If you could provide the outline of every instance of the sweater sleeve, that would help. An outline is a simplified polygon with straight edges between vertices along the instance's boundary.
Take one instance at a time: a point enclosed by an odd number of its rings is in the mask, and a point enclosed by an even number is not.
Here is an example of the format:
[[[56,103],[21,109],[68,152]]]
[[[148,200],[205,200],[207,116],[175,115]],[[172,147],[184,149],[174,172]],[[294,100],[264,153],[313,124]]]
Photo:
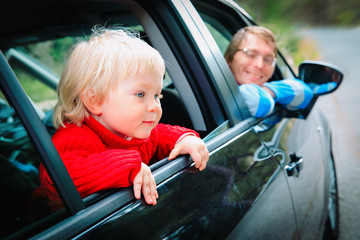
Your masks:
[[[190,133],[195,134],[195,136],[199,137],[199,134],[195,131],[184,127],[178,126],[174,126],[166,124],[158,124],[157,128],[158,134],[158,159],[162,159],[168,157],[168,156],[173,149],[175,145],[178,140],[183,134]]]
[[[141,168],[141,159],[139,153],[135,150],[115,149],[102,151],[101,144],[97,144],[91,137],[81,136],[69,138],[59,144],[59,139],[55,139],[55,145],[59,152],[60,156],[74,183],[81,196],[84,197],[101,190],[104,190],[112,188],[127,187],[131,185],[135,177]],[[59,200],[55,189],[51,180],[43,167],[40,168],[40,180],[43,188],[51,200],[55,201]]]
[[[296,79],[287,79],[283,80],[275,81],[267,83],[263,84],[275,93],[275,102],[282,105],[290,110],[303,109],[307,107],[311,100],[313,96],[313,92],[311,88],[307,84],[300,80]]]
[[[268,115],[273,111],[275,104],[274,100],[271,96],[266,90],[259,86],[255,84],[244,84],[239,86],[239,90],[245,101],[247,107],[251,115],[257,118],[264,117]]]

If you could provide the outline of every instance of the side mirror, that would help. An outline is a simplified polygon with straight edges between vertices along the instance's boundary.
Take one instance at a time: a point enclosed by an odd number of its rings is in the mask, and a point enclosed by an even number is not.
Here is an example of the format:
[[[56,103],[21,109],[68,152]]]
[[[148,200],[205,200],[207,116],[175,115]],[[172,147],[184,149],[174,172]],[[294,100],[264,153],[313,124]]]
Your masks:
[[[343,73],[335,66],[331,64],[318,61],[305,61],[299,65],[299,76],[298,78],[302,80],[310,86],[313,90],[314,95],[317,96],[324,95],[330,93],[334,91],[338,88],[342,81],[343,77]]]

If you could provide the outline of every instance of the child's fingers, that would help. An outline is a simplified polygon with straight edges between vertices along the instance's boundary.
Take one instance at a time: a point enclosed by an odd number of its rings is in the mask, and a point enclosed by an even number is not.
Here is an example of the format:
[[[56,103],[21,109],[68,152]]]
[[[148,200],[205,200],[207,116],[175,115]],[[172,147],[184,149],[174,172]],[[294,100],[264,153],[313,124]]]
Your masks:
[[[205,169],[206,166],[209,159],[209,152],[207,148],[205,147],[201,153],[202,153],[203,164],[201,165],[203,166],[202,170]]]
[[[142,181],[142,177],[140,176],[136,176],[135,180],[134,178],[133,187],[134,195],[136,199],[140,199],[141,195]]]
[[[180,152],[180,148],[176,147],[170,152],[168,159],[169,160],[175,159],[179,154]]]
[[[158,198],[158,194],[156,186],[155,180],[153,176],[151,176],[152,178],[151,189],[151,193],[153,200],[152,198],[153,202],[153,205],[156,205],[157,201],[156,199]]]
[[[191,152],[191,156],[195,164],[196,169],[197,168],[201,171],[205,169],[206,168],[207,162],[209,158],[208,150],[206,149],[201,149],[203,150],[196,151],[192,153]]]
[[[150,195],[152,200],[152,204],[155,205],[157,204],[157,200],[156,200],[158,196],[155,180],[152,174],[151,173],[149,177],[150,183],[149,185],[150,189]]]
[[[136,176],[133,182],[133,185],[134,195],[136,199],[140,199],[141,197],[141,192],[147,204],[149,204],[156,205],[158,196],[155,179],[152,174],[150,169],[146,164],[142,163],[141,169],[139,173]]]
[[[202,171],[206,168],[207,162],[208,161],[202,161],[200,166],[199,169],[201,171]]]
[[[190,154],[191,156],[193,161],[194,161],[196,169],[197,167],[198,169],[201,165],[202,164],[201,157],[200,153],[196,151],[197,152],[194,152]]]
[[[180,154],[190,154],[191,157],[195,164],[195,167],[199,169],[200,171],[204,170],[207,164],[207,162],[209,158],[209,153],[207,148],[204,142],[200,139],[196,137],[192,136],[186,136],[186,137],[176,144],[174,148],[169,155],[168,159],[171,160],[175,158]]]
[[[144,180],[142,188],[143,195],[145,200],[148,204],[152,204],[152,198],[151,194],[150,183],[149,174],[145,174],[144,176]]]
[[[144,179],[143,189],[143,193],[145,200],[148,204],[156,205],[157,203],[156,199],[158,198],[158,194],[157,192],[155,180],[151,172],[149,172]]]

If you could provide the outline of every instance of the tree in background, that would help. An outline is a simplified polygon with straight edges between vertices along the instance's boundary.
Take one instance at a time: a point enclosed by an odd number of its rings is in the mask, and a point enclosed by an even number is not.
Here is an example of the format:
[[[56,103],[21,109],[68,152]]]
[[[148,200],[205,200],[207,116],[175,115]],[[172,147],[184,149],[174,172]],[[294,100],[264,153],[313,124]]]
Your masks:
[[[279,0],[275,1],[253,0],[235,0],[241,5],[254,17],[256,21],[265,22],[271,22],[275,20],[291,21],[293,23],[304,23],[314,25],[322,25],[355,26],[360,24],[360,1],[348,0],[303,0],[299,1],[295,0]]]

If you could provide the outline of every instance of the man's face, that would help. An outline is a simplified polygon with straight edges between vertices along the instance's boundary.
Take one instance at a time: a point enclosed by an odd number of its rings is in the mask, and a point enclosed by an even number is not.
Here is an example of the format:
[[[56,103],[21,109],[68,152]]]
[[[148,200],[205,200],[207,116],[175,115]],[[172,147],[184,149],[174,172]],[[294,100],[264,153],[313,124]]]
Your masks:
[[[275,67],[274,61],[275,57],[274,48],[261,38],[253,34],[248,34],[238,47],[238,50],[235,54],[232,61],[228,63],[231,70],[236,80],[239,85],[244,84],[248,84],[253,83],[261,86],[270,79],[274,71]]]

